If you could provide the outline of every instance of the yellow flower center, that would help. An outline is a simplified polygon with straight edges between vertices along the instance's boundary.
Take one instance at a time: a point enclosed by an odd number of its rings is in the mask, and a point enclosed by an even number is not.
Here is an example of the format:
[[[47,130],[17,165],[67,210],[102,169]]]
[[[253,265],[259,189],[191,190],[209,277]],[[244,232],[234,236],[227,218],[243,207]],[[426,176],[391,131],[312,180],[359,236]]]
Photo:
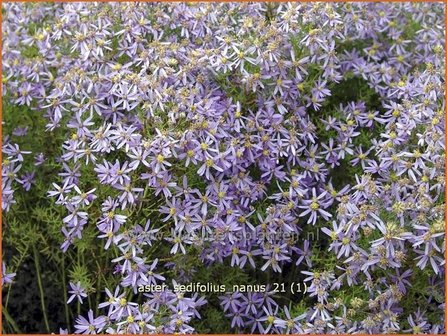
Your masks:
[[[310,204],[310,208],[313,210],[315,210],[319,209],[319,204],[317,202],[313,202]]]

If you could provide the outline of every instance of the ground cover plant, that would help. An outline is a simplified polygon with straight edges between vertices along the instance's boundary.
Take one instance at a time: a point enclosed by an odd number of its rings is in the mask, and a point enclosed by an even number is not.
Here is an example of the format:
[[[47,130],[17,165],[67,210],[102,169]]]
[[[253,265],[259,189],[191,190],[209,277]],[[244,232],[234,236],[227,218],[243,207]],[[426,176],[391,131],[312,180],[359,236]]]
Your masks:
[[[444,223],[445,189],[444,4],[438,3],[2,3],[2,119],[3,333],[296,333],[444,333],[445,228]]]

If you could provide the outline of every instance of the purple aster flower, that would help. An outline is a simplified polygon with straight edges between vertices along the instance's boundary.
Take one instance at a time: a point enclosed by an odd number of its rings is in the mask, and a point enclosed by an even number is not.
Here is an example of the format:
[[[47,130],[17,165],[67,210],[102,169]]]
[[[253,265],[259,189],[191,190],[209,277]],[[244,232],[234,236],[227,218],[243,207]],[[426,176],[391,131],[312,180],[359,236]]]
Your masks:
[[[25,174],[20,178],[20,182],[25,190],[25,191],[29,191],[30,190],[32,185],[35,184],[34,177],[35,179],[35,172],[33,171],[34,172],[29,172]]]
[[[308,224],[312,223],[314,225],[316,222],[318,214],[320,215],[326,220],[333,216],[323,209],[326,205],[325,201],[324,199],[326,195],[326,191],[321,192],[318,196],[315,188],[312,189],[312,199],[303,201],[304,205],[298,207],[305,210],[299,214],[300,217],[304,217],[310,213],[310,216],[307,222]]]
[[[76,320],[75,328],[75,333],[91,334],[95,334],[100,333],[106,324],[106,317],[102,316],[100,316],[96,318],[94,318],[93,311],[89,309],[88,316],[88,320],[82,316],[78,316]]]
[[[9,284],[13,282],[13,280],[16,275],[16,273],[7,273],[6,270],[6,265],[4,261],[2,264],[2,286],[6,285],[4,284]]]
[[[14,129],[12,133],[13,135],[21,137],[26,135],[28,132],[28,127],[18,127]]]
[[[88,297],[85,291],[85,288],[82,287],[80,282],[79,282],[76,284],[75,284],[71,282],[68,284],[70,284],[71,290],[69,290],[69,294],[71,294],[70,298],[68,299],[67,304],[71,303],[76,297],[78,300],[81,304],[83,303],[82,298]]]

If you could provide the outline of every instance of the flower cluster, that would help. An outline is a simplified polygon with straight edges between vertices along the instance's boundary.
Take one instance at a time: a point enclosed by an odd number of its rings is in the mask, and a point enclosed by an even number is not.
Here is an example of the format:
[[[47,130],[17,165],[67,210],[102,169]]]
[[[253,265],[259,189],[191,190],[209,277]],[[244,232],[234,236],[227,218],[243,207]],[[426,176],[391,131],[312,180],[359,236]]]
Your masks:
[[[191,297],[170,290],[147,294],[141,302],[127,301],[139,286],[163,283],[165,268],[175,273],[177,282],[187,282],[198,268],[221,264],[247,272],[294,277],[309,287],[300,306],[293,299],[284,306],[270,289],[264,293],[229,293],[218,297],[232,330],[266,333],[346,333],[443,332],[444,299],[430,293],[443,291],[445,238],[444,215],[445,164],[444,35],[444,6],[436,3],[244,3],[232,4],[102,3],[6,4],[3,26],[3,99],[45,115],[48,134],[63,128],[68,135],[53,158],[59,170],[48,184],[48,194],[65,213],[60,226],[65,239],[60,249],[69,251],[92,225],[105,250],[112,248],[118,253],[112,262],[120,283],[113,295],[107,288],[107,301],[98,305],[104,315],[95,318],[92,311],[76,320],[75,333],[192,333],[191,319],[201,319],[198,310],[207,301],[196,292]],[[27,192],[34,184],[34,171],[19,176],[23,159],[31,154],[14,142],[28,131],[21,125],[3,139],[2,208],[7,212],[15,205],[14,191],[20,184]],[[419,310],[404,300],[416,278],[423,277],[428,293],[418,293]],[[82,284],[71,284],[70,301],[87,297]],[[190,255],[203,265],[187,270],[181,262]],[[46,153],[33,153],[36,167],[46,163]],[[160,239],[170,246],[166,255],[156,255]]]

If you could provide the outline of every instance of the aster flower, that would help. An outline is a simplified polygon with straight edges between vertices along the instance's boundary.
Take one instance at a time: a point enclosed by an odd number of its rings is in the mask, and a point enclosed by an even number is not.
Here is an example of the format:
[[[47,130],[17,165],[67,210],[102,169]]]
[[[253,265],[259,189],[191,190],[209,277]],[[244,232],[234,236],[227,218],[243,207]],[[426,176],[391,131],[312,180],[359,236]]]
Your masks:
[[[276,309],[272,309],[272,307],[268,306],[269,307],[263,306],[263,316],[257,319],[258,325],[258,327],[261,333],[269,333],[269,332],[272,328],[276,319],[276,316],[278,312],[278,308],[276,305]]]
[[[54,191],[49,191],[48,194],[51,197],[59,196],[56,202],[60,204],[64,204],[68,198],[64,195],[69,193],[73,187],[73,185],[68,183],[70,182],[68,181],[69,180],[65,181],[62,187],[59,187],[56,183],[52,183],[52,184],[55,189]]]
[[[69,292],[71,295],[67,302],[68,305],[71,302],[76,298],[81,304],[83,303],[82,298],[88,297],[85,291],[85,288],[82,287],[80,282],[78,282],[75,284],[71,282],[70,283],[71,290]]]
[[[4,261],[2,264],[2,286],[6,285],[4,284],[9,284],[13,282],[13,280],[16,275],[16,273],[7,273],[6,270],[6,265]]]
[[[299,214],[300,217],[307,216],[310,212],[310,216],[307,223],[316,224],[318,214],[326,220],[333,216],[322,208],[326,206],[326,204],[324,199],[326,195],[326,191],[321,192],[318,196],[315,187],[312,190],[312,199],[303,201],[304,205],[298,207],[305,210]]]
[[[78,316],[76,320],[75,328],[75,333],[94,334],[101,332],[103,328],[106,324],[106,319],[104,316],[100,316],[96,318],[94,318],[93,311],[89,309],[88,316],[88,320],[82,316]]]
[[[211,157],[211,156],[205,159],[205,160],[197,172],[198,175],[201,176],[206,175],[204,176],[208,179],[211,179],[211,174],[210,169],[213,168],[217,171],[219,172],[223,172],[224,170],[216,164],[216,157]]]
[[[93,194],[96,190],[96,188],[93,189],[87,192],[82,192],[78,186],[77,185],[73,185],[74,190],[78,193],[78,195],[72,198],[71,201],[73,205],[84,205],[88,206],[96,197],[97,196]]]
[[[293,333],[297,333],[301,331],[302,331],[299,321],[305,319],[307,314],[305,313],[302,314],[294,318],[292,318],[289,310],[285,305],[284,309],[285,319],[277,318],[274,321],[274,325],[279,328],[286,331],[285,332],[286,334]]]
[[[35,184],[34,177],[35,179],[35,172],[29,172],[22,176],[20,180],[22,182],[20,182],[25,190],[25,191],[29,191],[32,185]]]

